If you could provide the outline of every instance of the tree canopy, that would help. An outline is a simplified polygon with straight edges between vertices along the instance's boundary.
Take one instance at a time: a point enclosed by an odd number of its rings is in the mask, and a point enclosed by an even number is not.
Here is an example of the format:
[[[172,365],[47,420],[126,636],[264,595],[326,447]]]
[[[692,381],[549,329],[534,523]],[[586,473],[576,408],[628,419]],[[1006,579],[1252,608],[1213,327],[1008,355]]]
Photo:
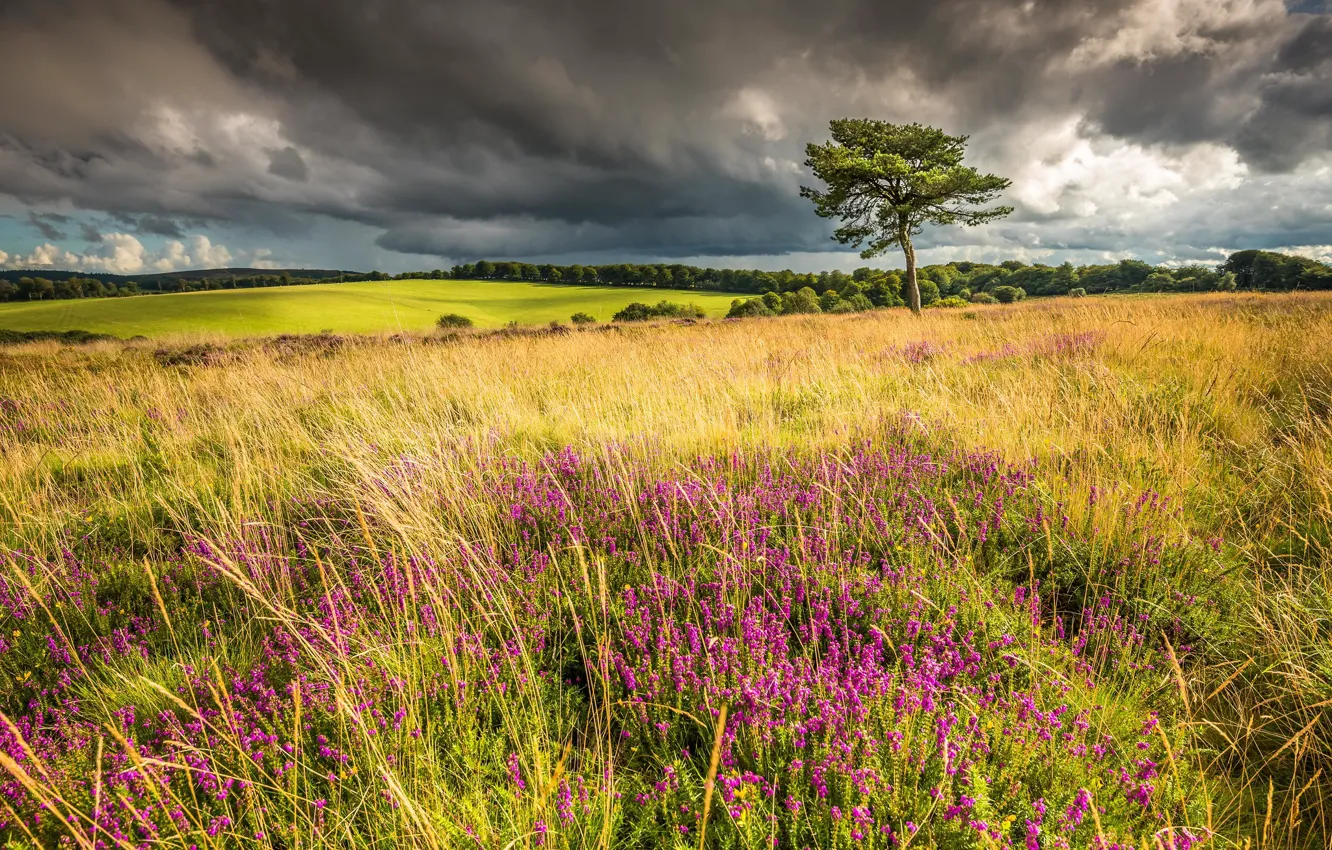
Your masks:
[[[832,238],[841,243],[863,248],[861,257],[870,258],[898,246],[904,251],[907,266],[906,285],[909,307],[919,313],[921,304],[912,238],[921,233],[924,225],[974,225],[1009,215],[1013,208],[1004,206],[981,208],[1010,185],[1010,180],[962,164],[968,136],[951,136],[938,129],[917,124],[899,125],[871,119],[838,119],[830,122],[831,142],[808,145],[806,164],[827,186],[826,191],[802,186],[801,195],[812,200],[820,217],[842,219]]]

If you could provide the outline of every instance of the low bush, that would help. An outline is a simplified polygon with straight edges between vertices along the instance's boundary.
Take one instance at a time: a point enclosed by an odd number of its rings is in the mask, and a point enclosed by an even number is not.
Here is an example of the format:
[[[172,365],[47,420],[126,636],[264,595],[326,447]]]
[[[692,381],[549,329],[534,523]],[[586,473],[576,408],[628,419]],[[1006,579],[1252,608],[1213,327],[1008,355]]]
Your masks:
[[[775,315],[762,298],[752,298],[748,299],[735,299],[732,303],[726,318],[737,318],[766,317]]]
[[[587,325],[596,323],[596,318],[589,314],[584,312],[576,312],[571,317],[571,322],[576,325]]]
[[[968,306],[969,302],[958,296],[949,296],[935,302],[929,306],[937,308],[945,308],[964,307]]]
[[[808,314],[816,314],[822,312],[818,295],[809,287],[803,287],[799,290],[782,293],[780,297],[780,312],[785,315]]]
[[[993,295],[987,292],[976,292],[970,296],[969,301],[972,304],[993,304],[998,303],[998,299]]]
[[[1069,289],[1068,296],[1077,298],[1086,297],[1087,293],[1084,288],[1078,287],[1078,288]]]
[[[644,321],[661,318],[702,318],[706,315],[704,310],[696,304],[681,304],[663,300],[654,305],[650,305],[639,302],[633,302],[613,315],[612,320],[617,322]]]
[[[838,300],[827,312],[834,314],[858,313],[873,310],[874,306],[864,294],[856,294],[850,297]]]
[[[436,324],[439,329],[446,330],[471,328],[474,324],[473,320],[469,317],[454,313],[441,315]]]
[[[1022,300],[1026,297],[1026,291],[1019,287],[1003,285],[994,288],[993,293],[995,298],[1001,303],[1013,303]]]

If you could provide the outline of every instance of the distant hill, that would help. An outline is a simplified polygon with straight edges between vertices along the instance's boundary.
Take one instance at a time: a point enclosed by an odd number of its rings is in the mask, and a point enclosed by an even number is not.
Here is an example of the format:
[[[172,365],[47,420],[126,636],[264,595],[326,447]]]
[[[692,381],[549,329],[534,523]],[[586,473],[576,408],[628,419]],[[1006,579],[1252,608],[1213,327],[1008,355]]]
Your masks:
[[[127,282],[132,280],[137,282],[187,280],[200,280],[289,275],[294,278],[317,279],[328,279],[348,275],[363,274],[359,272],[319,269],[280,269],[224,268],[179,271],[160,273],[125,275],[45,269],[15,270],[0,270],[0,279],[16,282],[22,277],[44,278],[53,282],[63,281],[72,278],[94,278],[104,281]]]

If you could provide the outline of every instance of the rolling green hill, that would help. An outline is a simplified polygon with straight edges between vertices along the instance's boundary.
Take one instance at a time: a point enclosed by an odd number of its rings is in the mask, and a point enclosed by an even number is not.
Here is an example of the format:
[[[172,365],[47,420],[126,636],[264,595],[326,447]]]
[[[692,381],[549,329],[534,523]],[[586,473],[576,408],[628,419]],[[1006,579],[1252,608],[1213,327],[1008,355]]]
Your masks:
[[[202,332],[237,336],[330,331],[341,332],[427,331],[444,312],[469,316],[480,327],[497,327],[511,321],[527,324],[567,322],[571,314],[582,311],[606,322],[614,312],[634,301],[653,303],[662,299],[697,303],[713,316],[723,316],[736,294],[662,289],[594,287],[485,281],[410,280],[300,286],[129,297],[0,304],[0,328],[20,331],[77,329],[126,337]]]

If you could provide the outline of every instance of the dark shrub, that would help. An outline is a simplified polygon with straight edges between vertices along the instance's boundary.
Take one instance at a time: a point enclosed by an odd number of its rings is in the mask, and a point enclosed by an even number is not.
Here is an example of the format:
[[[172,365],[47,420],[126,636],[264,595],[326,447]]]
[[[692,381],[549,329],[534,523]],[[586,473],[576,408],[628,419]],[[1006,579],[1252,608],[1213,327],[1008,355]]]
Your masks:
[[[987,292],[976,292],[971,295],[969,299],[970,303],[975,304],[993,304],[998,303],[998,299],[993,295]]]
[[[865,312],[874,309],[874,305],[866,295],[857,292],[849,297],[842,297],[834,303],[831,308],[825,311],[831,314],[841,314]]]
[[[633,302],[613,315],[612,320],[617,322],[642,321],[660,318],[701,318],[705,316],[704,310],[696,304],[680,304],[663,300],[654,305],[649,305],[638,302]]]
[[[589,314],[584,312],[576,312],[571,317],[571,322],[576,325],[581,325],[596,324],[596,318]]]
[[[875,306],[867,296],[861,293],[857,293],[847,297],[845,295],[841,303],[851,304],[856,312],[862,312],[872,310]]]
[[[1012,303],[1025,299],[1026,293],[1023,289],[1019,287],[1003,285],[994,288],[993,293],[995,298],[1001,303]]]
[[[436,324],[438,328],[444,330],[469,328],[473,326],[473,320],[466,316],[454,313],[441,315]]]
[[[928,279],[922,278],[918,280],[918,285],[920,292],[922,306],[929,306],[939,300],[940,295],[937,283]]]
[[[796,291],[783,293],[781,297],[781,313],[786,315],[793,314],[805,314],[820,313],[821,309],[818,296],[811,287],[804,287]]]
[[[636,321],[644,321],[655,317],[652,306],[639,302],[633,302],[613,315],[612,320],[617,322]]]
[[[766,317],[774,315],[774,311],[769,308],[763,298],[752,298],[748,299],[735,299],[732,303],[728,312],[726,318]]]
[[[1078,287],[1069,290],[1068,295],[1077,298],[1086,297],[1087,293],[1085,288]]]

